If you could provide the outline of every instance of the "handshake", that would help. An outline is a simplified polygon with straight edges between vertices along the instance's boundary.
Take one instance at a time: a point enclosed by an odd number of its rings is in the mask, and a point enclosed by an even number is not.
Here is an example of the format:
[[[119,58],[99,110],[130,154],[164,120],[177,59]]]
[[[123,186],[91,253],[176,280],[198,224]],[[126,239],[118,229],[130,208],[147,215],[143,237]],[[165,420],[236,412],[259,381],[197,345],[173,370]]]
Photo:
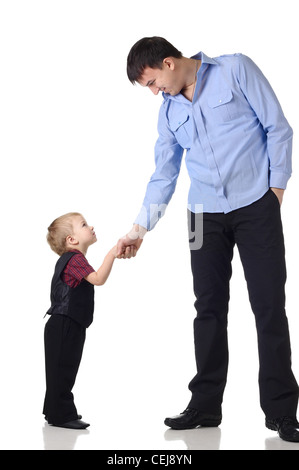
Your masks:
[[[148,230],[141,226],[140,225],[134,224],[130,232],[123,237],[118,240],[116,247],[116,257],[119,259],[128,259],[135,256],[143,241],[143,239],[147,231]]]

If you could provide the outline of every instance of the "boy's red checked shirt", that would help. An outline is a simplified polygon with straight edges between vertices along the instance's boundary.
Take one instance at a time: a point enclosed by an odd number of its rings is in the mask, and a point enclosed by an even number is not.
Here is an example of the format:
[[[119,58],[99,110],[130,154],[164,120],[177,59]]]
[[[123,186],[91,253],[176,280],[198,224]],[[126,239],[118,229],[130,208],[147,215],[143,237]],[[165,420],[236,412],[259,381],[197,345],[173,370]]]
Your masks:
[[[95,271],[92,267],[88,262],[84,255],[78,250],[72,250],[72,252],[76,253],[70,260],[67,264],[62,274],[62,280],[69,286],[73,288],[77,287],[86,276],[91,273]]]

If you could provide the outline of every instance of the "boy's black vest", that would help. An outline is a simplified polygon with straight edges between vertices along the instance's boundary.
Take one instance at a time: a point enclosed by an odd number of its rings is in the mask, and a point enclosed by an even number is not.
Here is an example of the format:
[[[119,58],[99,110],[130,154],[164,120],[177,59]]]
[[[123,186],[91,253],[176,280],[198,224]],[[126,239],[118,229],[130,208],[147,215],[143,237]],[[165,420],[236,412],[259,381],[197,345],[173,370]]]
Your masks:
[[[72,288],[62,281],[61,276],[66,265],[73,255],[77,254],[73,252],[65,252],[59,259],[56,264],[51,286],[51,307],[46,313],[50,315],[55,314],[65,315],[73,319],[85,328],[89,327],[93,320],[94,304],[94,286],[84,279],[81,282],[77,287]]]

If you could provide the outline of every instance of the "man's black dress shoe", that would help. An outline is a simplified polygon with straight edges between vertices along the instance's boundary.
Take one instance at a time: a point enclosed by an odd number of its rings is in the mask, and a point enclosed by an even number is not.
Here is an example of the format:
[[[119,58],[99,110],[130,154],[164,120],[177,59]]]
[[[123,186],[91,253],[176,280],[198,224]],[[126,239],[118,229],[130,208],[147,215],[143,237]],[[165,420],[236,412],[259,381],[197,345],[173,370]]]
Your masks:
[[[206,427],[216,427],[221,424],[222,416],[220,415],[212,415],[203,413],[195,409],[191,408],[188,408],[180,414],[169,418],[165,418],[164,424],[176,430],[191,429],[195,428],[199,426]]]
[[[299,428],[299,424],[296,417],[281,417],[283,418],[278,418],[271,420],[266,418],[265,424],[267,428],[271,430],[278,431],[280,438],[286,441],[295,442],[299,442],[299,431],[296,429]]]
[[[91,425],[79,419],[77,420],[76,420],[61,424],[53,424],[51,425],[55,427],[59,427],[76,430],[85,429]]]

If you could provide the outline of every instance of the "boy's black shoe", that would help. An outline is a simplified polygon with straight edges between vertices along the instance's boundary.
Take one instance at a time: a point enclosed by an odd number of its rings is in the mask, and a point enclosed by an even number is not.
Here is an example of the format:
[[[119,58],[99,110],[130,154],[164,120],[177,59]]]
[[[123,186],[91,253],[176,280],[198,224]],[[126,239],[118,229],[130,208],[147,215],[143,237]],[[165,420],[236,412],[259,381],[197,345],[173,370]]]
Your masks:
[[[61,424],[53,424],[51,425],[55,427],[59,427],[76,430],[85,429],[91,425],[79,419],[77,420],[76,420]]]
[[[48,418],[49,417],[45,416],[45,420],[49,422],[47,423],[49,424],[53,424],[48,421],[48,419]],[[78,415],[77,419],[80,420],[82,419],[82,415]]]
[[[187,408],[185,411],[178,415],[171,417],[165,419],[164,424],[176,430],[191,429],[195,428],[199,426],[206,427],[216,427],[221,424],[222,416],[220,415],[212,415],[203,413],[195,409],[191,408]]]
[[[299,442],[299,432],[297,428],[299,428],[299,424],[296,417],[292,417],[288,416],[288,417],[277,418],[271,420],[266,418],[265,424],[267,428],[271,430],[278,431],[280,438],[286,441],[293,442]]]

